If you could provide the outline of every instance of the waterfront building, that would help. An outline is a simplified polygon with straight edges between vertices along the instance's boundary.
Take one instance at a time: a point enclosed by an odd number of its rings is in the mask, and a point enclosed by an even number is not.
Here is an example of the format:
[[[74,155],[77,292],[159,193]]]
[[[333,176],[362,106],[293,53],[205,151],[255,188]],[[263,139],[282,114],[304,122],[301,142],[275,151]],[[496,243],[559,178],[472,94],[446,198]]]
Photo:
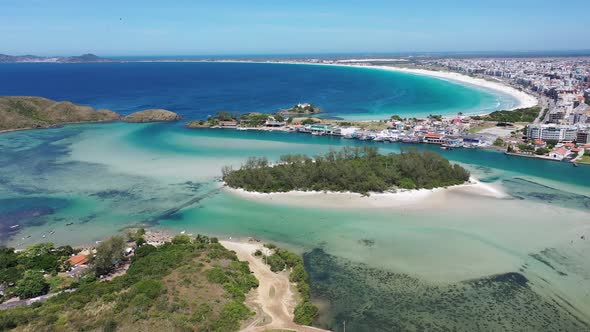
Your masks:
[[[576,140],[577,133],[579,129],[575,126],[563,125],[550,124],[546,124],[540,125],[532,124],[527,126],[526,137],[534,140],[539,139],[543,140],[564,141],[571,141]]]
[[[219,126],[226,127],[236,127],[238,124],[238,122],[233,120],[231,121],[220,121],[218,122]]]
[[[436,134],[428,133],[424,136],[423,140],[425,143],[434,144],[441,144],[445,143],[445,139],[440,135]]]
[[[562,160],[570,154],[570,151],[568,150],[564,147],[560,147],[553,150],[549,153],[549,157],[553,159],[560,160]]]

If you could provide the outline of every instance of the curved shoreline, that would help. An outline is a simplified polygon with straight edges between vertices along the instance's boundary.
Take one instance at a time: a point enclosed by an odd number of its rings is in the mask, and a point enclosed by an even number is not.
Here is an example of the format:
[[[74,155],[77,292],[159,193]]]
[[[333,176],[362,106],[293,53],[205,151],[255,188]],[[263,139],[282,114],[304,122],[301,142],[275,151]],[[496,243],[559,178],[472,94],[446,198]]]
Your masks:
[[[425,76],[442,80],[450,81],[454,83],[464,84],[491,90],[497,93],[501,93],[516,99],[517,105],[507,110],[531,107],[538,105],[538,99],[534,96],[526,92],[517,89],[501,81],[495,82],[486,80],[481,78],[471,77],[461,73],[450,71],[438,71],[414,68],[407,68],[391,66],[349,64],[345,63],[317,63],[298,61],[277,61],[233,60],[145,60],[136,62],[158,62],[171,63],[175,62],[190,63],[246,63],[269,64],[311,65],[362,68],[377,69],[381,70],[399,72],[416,75]],[[484,115],[487,113],[479,112],[471,115]]]
[[[479,78],[472,77],[456,72],[450,72],[434,71],[422,69],[413,69],[397,67],[379,66],[369,66],[371,67],[386,70],[413,74],[418,75],[427,76],[435,78],[477,86],[503,93],[509,95],[517,100],[518,105],[510,109],[511,110],[522,108],[535,107],[538,103],[537,98],[525,92],[516,89],[516,88],[500,82],[494,82]]]
[[[422,208],[432,204],[438,204],[442,202],[446,193],[452,193],[470,195],[476,195],[491,198],[502,199],[509,196],[491,184],[483,183],[471,177],[468,182],[458,185],[431,189],[401,190],[396,192],[372,193],[368,197],[358,193],[348,192],[298,191],[267,193],[254,192],[225,186],[223,190],[228,193],[244,199],[273,204],[303,207],[350,209],[380,209],[417,207]]]
[[[507,110],[512,110],[537,106],[539,102],[537,98],[523,91],[521,91],[507,84],[500,82],[494,82],[479,78],[472,77],[456,72],[449,71],[447,72],[422,69],[415,69],[390,66],[368,65],[359,65],[335,63],[336,64],[297,62],[250,62],[252,63],[266,63],[289,64],[315,65],[359,68],[385,70],[384,71],[396,72],[429,77],[441,80],[449,81],[455,83],[487,89],[497,93],[501,93],[516,99],[517,105]],[[484,115],[488,113],[476,113],[475,115]]]
[[[270,64],[310,65],[322,66],[345,67],[371,69],[375,69],[394,72],[398,72],[415,75],[424,76],[460,84],[473,86],[490,90],[494,92],[510,96],[516,100],[517,105],[507,110],[513,110],[523,108],[533,107],[538,105],[538,100],[535,96],[515,88],[503,82],[495,82],[486,80],[481,78],[471,77],[461,73],[449,71],[449,72],[420,69],[407,68],[391,66],[365,65],[338,63],[315,63],[296,61],[240,61],[234,60],[222,61],[212,61],[196,61],[194,62],[219,63],[247,63]],[[472,115],[484,115],[487,113],[478,113]]]

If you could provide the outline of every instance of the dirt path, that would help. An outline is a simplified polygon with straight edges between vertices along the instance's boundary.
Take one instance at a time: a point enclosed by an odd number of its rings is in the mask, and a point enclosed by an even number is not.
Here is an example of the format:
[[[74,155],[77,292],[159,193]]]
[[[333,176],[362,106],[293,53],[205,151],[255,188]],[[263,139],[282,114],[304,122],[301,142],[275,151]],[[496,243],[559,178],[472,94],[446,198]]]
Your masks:
[[[268,250],[260,242],[244,242],[220,241],[223,246],[230,250],[235,251],[239,259],[245,261],[249,261],[250,269],[259,281],[259,286],[255,291],[254,297],[251,302],[257,308],[257,319],[241,331],[248,332],[266,331],[274,329],[311,332],[326,331],[321,329],[307,326],[296,325],[293,321],[293,312],[297,302],[289,281],[287,272],[275,273],[259,258],[252,254],[258,249],[264,252]]]

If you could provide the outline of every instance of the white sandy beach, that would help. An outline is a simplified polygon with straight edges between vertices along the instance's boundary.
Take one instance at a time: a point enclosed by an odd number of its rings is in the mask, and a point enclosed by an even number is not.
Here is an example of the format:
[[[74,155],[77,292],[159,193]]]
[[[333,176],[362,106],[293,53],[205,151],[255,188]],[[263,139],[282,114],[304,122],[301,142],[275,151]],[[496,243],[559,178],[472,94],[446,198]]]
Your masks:
[[[512,109],[531,107],[538,105],[538,100],[533,96],[503,83],[490,81],[479,78],[476,78],[454,72],[433,71],[421,69],[414,69],[386,66],[369,66],[371,67],[385,70],[401,72],[426,76],[473,85],[507,94],[515,98],[519,103]],[[367,67],[365,66],[357,66],[360,67]]]
[[[371,193],[368,197],[360,194],[351,192],[294,191],[282,193],[259,193],[225,187],[226,192],[250,200],[275,204],[292,206],[347,209],[361,209],[366,208],[370,209],[407,208],[428,208],[445,203],[448,199],[452,199],[454,195],[472,195],[501,199],[509,197],[499,189],[493,185],[480,182],[472,177],[468,183],[444,188],[409,190],[401,190],[397,192],[379,193]]]

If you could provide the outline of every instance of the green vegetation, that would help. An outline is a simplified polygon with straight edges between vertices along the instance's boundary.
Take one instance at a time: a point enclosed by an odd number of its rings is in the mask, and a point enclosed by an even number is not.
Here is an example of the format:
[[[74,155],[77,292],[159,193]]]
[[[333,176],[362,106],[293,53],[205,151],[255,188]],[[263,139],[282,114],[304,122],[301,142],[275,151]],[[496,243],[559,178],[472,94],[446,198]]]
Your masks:
[[[158,247],[143,245],[138,248],[126,273],[109,281],[99,281],[91,275],[82,278],[76,283],[74,292],[60,294],[40,304],[0,311],[0,331],[16,328],[23,330],[112,331],[116,330],[187,331],[234,331],[239,329],[242,321],[253,314],[243,303],[246,293],[252,288],[258,286],[258,282],[251,274],[247,263],[238,261],[235,254],[207,237],[199,236],[195,239],[180,236],[171,242]],[[39,274],[27,272],[25,278],[18,284],[33,292],[39,292]],[[9,258],[13,256],[8,249],[2,252]],[[114,240],[107,248],[118,248]],[[1,260],[2,265],[7,261]]]
[[[280,158],[280,164],[271,167],[266,158],[249,158],[238,171],[225,166],[222,171],[224,183],[233,188],[242,188],[249,191],[266,192],[285,192],[294,190],[341,191],[350,191],[365,194],[369,192],[382,192],[396,187],[406,189],[433,188],[461,184],[469,179],[469,172],[460,166],[450,162],[435,152],[410,150],[399,154],[380,155],[376,147],[346,147],[339,152],[333,151],[317,156],[313,159],[303,155],[285,155]]]
[[[392,114],[391,119],[397,121],[402,121],[402,120],[401,116],[397,115],[393,115]]]
[[[317,120],[312,118],[307,118],[301,121],[301,125],[311,125],[316,124],[321,122]]]
[[[491,121],[512,123],[519,122],[525,122],[529,123],[534,121],[537,117],[541,111],[540,107],[537,106],[529,108],[522,108],[511,111],[506,110],[498,111],[493,112],[486,116],[481,117],[484,120]]]
[[[16,252],[11,248],[0,248],[0,285],[6,285],[5,296],[8,298],[14,295],[24,298],[29,298],[45,294],[49,290],[48,286],[40,282],[39,275],[43,278],[43,274],[55,275],[59,272],[63,272],[69,267],[68,258],[75,252],[73,248],[69,246],[56,247],[51,243],[42,243],[32,246],[21,252]]]
[[[115,268],[124,258],[125,242],[122,236],[114,236],[98,244],[96,250],[96,254],[91,261],[91,264],[97,276],[106,275],[112,272]]]
[[[499,147],[503,147],[505,143],[501,138],[497,138],[494,142],[493,145]]]
[[[95,110],[89,107],[76,105],[69,102],[58,102],[44,98],[38,97],[0,97],[0,130],[4,130],[28,128],[42,128],[54,125],[77,122],[88,122],[111,121],[117,120],[121,117],[118,114],[108,110]]]
[[[45,279],[42,272],[30,270],[25,272],[23,278],[18,281],[16,285],[16,290],[15,294],[19,296],[22,299],[27,298],[31,298],[46,294],[49,289],[49,285]]]
[[[247,114],[243,114],[240,118],[241,121],[249,126],[255,127],[260,126],[262,126],[268,119],[269,115],[273,115],[271,114],[253,113],[249,113]]]
[[[298,255],[287,250],[277,247],[273,244],[265,244],[265,247],[273,250],[273,254],[265,258],[265,260],[273,272],[278,272],[284,269],[291,269],[289,276],[289,280],[296,284],[299,293],[301,298],[300,302],[296,307],[294,311],[294,322],[303,325],[311,325],[318,312],[318,308],[310,302],[310,293],[309,278],[307,272],[305,271],[303,259]]]
[[[128,240],[134,242],[138,247],[142,245],[146,242],[144,238],[145,233],[146,233],[145,229],[141,228],[135,231],[131,231],[127,233],[127,236]]]

